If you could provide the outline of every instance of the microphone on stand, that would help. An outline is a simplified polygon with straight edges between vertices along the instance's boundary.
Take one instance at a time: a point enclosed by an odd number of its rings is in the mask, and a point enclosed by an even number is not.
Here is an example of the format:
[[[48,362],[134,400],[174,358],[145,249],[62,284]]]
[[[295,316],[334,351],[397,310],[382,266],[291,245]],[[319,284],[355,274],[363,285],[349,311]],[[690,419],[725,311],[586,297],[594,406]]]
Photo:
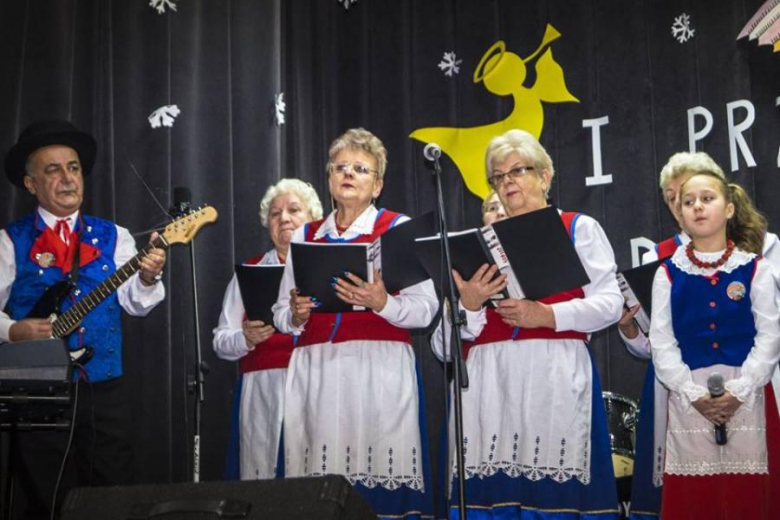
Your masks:
[[[714,372],[708,377],[707,384],[708,390],[712,398],[716,398],[722,396],[725,392],[724,381],[723,377],[720,373]],[[717,445],[723,445],[727,444],[727,430],[725,424],[714,425],[715,438]]]
[[[174,201],[169,211],[170,216],[175,219],[187,215],[191,212],[192,206],[191,197],[192,199],[191,191],[186,187],[174,187]]]
[[[435,143],[429,143],[424,148],[423,154],[428,163],[433,165],[433,175],[435,180],[437,205],[438,209],[439,231],[441,237],[442,259],[444,277],[449,288],[449,295],[444,298],[448,304],[443,306],[449,309],[452,326],[451,335],[451,357],[454,365],[453,374],[453,407],[455,431],[454,441],[456,446],[454,450],[456,458],[458,494],[458,507],[460,518],[466,519],[465,490],[465,467],[463,425],[462,390],[468,387],[468,374],[463,358],[462,341],[460,329],[464,322],[458,311],[458,299],[452,274],[452,264],[449,245],[442,185],[441,178],[442,169],[439,161],[442,151],[440,146]],[[446,357],[446,338],[444,339]],[[449,392],[446,386],[445,393]]]
[[[441,148],[438,144],[434,143],[428,143],[424,148],[423,153],[425,158],[429,161],[437,161],[440,157],[442,152]]]

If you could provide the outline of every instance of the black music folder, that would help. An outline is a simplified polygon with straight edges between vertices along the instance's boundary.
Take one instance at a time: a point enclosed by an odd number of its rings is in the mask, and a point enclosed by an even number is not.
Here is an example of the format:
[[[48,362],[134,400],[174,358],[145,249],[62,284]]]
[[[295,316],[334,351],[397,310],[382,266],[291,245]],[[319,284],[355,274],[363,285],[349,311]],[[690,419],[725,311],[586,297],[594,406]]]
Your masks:
[[[235,265],[235,271],[248,320],[261,320],[267,325],[273,325],[273,314],[271,310],[278,298],[279,288],[285,265]]]
[[[470,229],[465,231],[448,233],[451,257],[453,269],[457,271],[465,281],[470,279],[483,264],[494,265],[496,261],[480,229]],[[442,250],[441,237],[438,235],[420,238],[415,241],[416,253],[439,293],[449,297],[449,288],[443,276],[444,261]],[[509,297],[509,293],[505,290],[491,298],[493,302]],[[500,276],[497,271],[496,276]]]
[[[466,279],[470,278],[483,263],[497,264],[501,272],[508,275],[508,283],[505,295],[498,295],[494,300],[508,296],[514,298],[526,298],[535,300],[587,285],[590,281],[557,210],[551,206],[546,208],[500,221],[488,226],[459,233],[457,237],[468,237],[468,245],[451,247],[454,268]],[[430,258],[421,258],[426,268],[431,265],[431,251],[419,253]],[[441,267],[432,266],[436,271],[430,274],[436,284],[440,276]],[[440,255],[437,250],[436,263]],[[425,240],[417,240],[420,245]]]
[[[622,272],[617,275],[618,283],[625,300],[625,305],[629,308],[633,307],[638,304],[640,308],[638,312],[635,316],[635,321],[644,334],[649,334],[650,319],[652,308],[652,289],[654,277],[662,261],[658,260]]]
[[[335,277],[349,281],[344,272],[349,272],[363,280],[371,282],[373,278],[373,272],[368,269],[368,244],[362,243],[357,244],[345,243],[334,244],[324,243],[292,243],[290,247],[293,254],[293,268],[295,280],[295,284],[301,295],[315,297],[321,305],[313,309],[313,312],[346,312],[367,310],[362,307],[355,307],[340,300],[332,285]]]
[[[548,207],[494,223],[492,226],[526,298],[536,300],[587,285],[590,281],[558,212],[554,206]]]
[[[302,295],[313,296],[322,304],[313,312],[333,312],[362,311],[367,309],[360,307],[353,308],[339,299],[331,285],[335,276],[347,280],[343,272],[348,271],[365,281],[372,282],[374,271],[378,269],[381,273],[387,292],[391,294],[426,280],[429,276],[414,253],[414,239],[430,234],[433,230],[435,223],[433,212],[428,212],[418,217],[396,225],[371,243],[338,243],[334,244],[322,243],[292,244],[294,259],[294,270],[296,285]]]
[[[419,283],[429,278],[428,273],[414,253],[414,245],[415,239],[433,234],[436,229],[435,212],[428,212],[413,219],[397,225],[383,234],[369,247],[369,258],[372,262],[373,268],[380,269],[387,292],[393,294],[403,289]]]

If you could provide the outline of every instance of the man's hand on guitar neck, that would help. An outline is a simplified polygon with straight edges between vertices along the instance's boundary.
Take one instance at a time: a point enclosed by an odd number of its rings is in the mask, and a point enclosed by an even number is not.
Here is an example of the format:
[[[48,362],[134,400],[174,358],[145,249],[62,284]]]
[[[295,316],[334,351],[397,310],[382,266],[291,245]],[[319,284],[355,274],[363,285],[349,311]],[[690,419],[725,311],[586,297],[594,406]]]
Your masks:
[[[164,249],[154,248],[149,251],[148,254],[141,259],[141,270],[139,273],[140,280],[144,286],[150,286],[158,282],[166,261],[166,253]],[[153,232],[150,238],[150,244],[159,236],[157,232]]]
[[[9,338],[10,342],[42,339],[47,339],[52,337],[52,323],[47,318],[28,318],[17,321],[10,326],[9,331]]]

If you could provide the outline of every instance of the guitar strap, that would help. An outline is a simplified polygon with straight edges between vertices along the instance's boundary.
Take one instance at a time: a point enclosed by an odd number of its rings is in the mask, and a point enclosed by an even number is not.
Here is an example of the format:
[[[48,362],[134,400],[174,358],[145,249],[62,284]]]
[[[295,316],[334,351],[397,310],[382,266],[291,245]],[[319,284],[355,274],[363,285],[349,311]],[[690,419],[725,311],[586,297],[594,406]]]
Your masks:
[[[79,275],[80,263],[80,232],[71,234],[71,244],[75,249],[70,272],[68,276],[69,283],[73,289],[77,289],[77,283]],[[87,377],[83,367],[94,355],[94,349],[89,345],[70,350],[70,355],[72,362],[82,366],[82,376]]]
[[[74,256],[72,262],[71,269],[68,277],[70,284],[76,288],[79,275],[80,261],[80,236],[81,232],[76,233],[71,233],[71,247],[75,247]]]

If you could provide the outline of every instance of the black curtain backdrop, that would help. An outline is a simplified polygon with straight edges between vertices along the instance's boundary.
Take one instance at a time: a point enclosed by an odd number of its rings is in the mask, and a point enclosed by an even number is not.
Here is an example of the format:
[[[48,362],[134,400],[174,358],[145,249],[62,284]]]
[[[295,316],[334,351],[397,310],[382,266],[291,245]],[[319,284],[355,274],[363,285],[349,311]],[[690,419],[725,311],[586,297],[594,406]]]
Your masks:
[[[414,216],[435,207],[433,183],[422,161],[422,144],[407,137],[416,128],[437,126],[470,127],[502,120],[514,109],[511,97],[498,97],[472,81],[472,73],[487,48],[503,39],[509,51],[526,57],[536,49],[549,22],[563,35],[550,46],[578,103],[545,103],[541,140],[554,159],[556,174],[551,196],[557,206],[591,215],[604,226],[621,269],[632,266],[632,239],[662,240],[676,231],[657,189],[659,170],[673,152],[689,150],[689,110],[698,106],[712,115],[712,130],[694,146],[711,154],[733,180],[744,184],[777,233],[780,222],[778,155],[780,140],[777,100],[780,93],[780,54],[735,37],[762,0],[635,0],[527,0],[358,0],[347,9],[335,0],[180,0],[160,14],[145,0],[3,0],[0,13],[0,148],[7,151],[25,125],[38,118],[64,117],[96,135],[100,148],[97,165],[86,185],[85,212],[113,220],[138,234],[139,246],[165,215],[144,186],[167,208],[175,186],[190,187],[195,203],[210,203],[221,213],[218,225],[204,230],[195,239],[204,359],[209,365],[203,421],[202,478],[216,480],[221,473],[237,366],[215,359],[210,338],[234,264],[271,247],[257,214],[263,191],[280,177],[300,177],[315,185],[327,210],[330,206],[324,169],[328,142],[349,127],[363,126],[375,132],[387,146],[390,162],[380,205]],[[170,297],[146,319],[126,319],[126,377],[136,397],[134,404],[137,472],[142,482],[185,481],[191,473],[192,399],[185,386],[195,362],[189,258],[185,247],[171,250],[165,281]],[[605,389],[638,398],[645,365],[627,353],[613,328],[593,335],[592,350]],[[450,227],[457,230],[479,224],[480,200],[468,191],[453,162],[445,158],[445,194]],[[417,344],[428,394],[429,425],[434,446],[442,414],[442,371],[420,334]],[[729,103],[743,100],[754,109],[754,121],[742,134],[755,166],[738,146],[736,166],[730,160]],[[6,224],[34,207],[33,199],[2,179],[0,219]],[[176,105],[181,111],[171,127],[152,128],[146,117],[163,105]],[[672,36],[671,25],[683,13],[689,14],[694,36],[683,44]],[[438,66],[444,52],[456,52],[461,72],[447,77]],[[588,186],[587,179],[594,176],[594,155],[600,155],[604,175],[612,175],[610,183]],[[286,123],[280,126],[274,120],[274,95],[284,92]],[[591,119],[606,118],[598,154],[594,151]],[[749,112],[733,108],[733,125],[739,125]],[[694,118],[696,131],[704,128],[704,117]],[[525,84],[534,82],[532,66]]]

